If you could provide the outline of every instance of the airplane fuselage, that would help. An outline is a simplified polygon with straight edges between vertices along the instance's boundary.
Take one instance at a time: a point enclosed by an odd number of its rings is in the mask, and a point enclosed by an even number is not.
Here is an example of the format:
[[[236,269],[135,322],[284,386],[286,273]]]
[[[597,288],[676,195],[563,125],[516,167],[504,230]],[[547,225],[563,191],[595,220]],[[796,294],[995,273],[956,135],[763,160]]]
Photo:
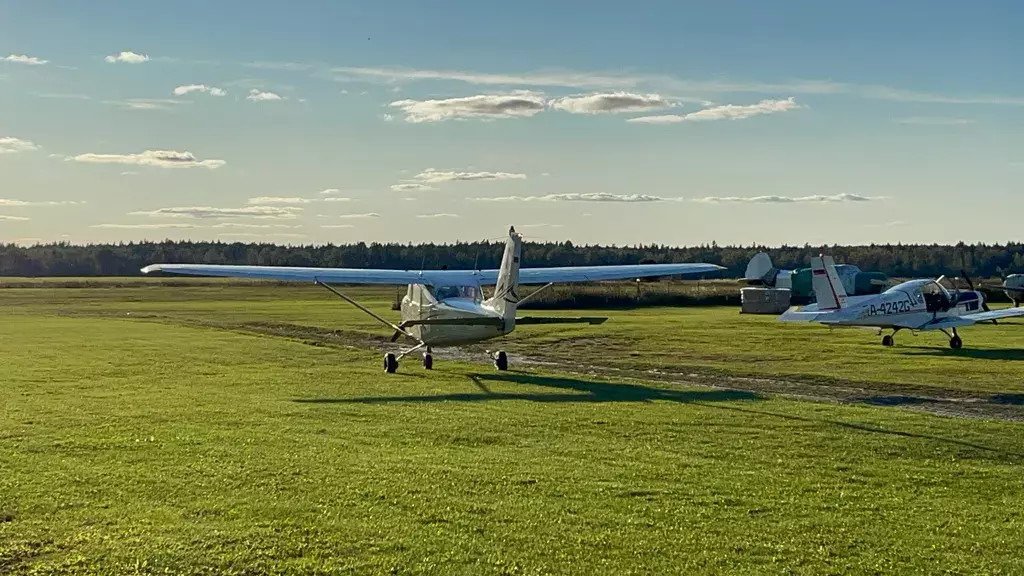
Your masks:
[[[895,327],[913,329],[943,318],[954,317],[978,312],[984,299],[979,291],[962,291],[951,294],[936,292],[927,295],[920,290],[892,290],[879,295],[848,297],[844,307],[838,310],[821,310],[815,303],[801,309],[802,313],[820,313],[819,320],[827,324],[885,328]]]
[[[421,320],[488,318],[503,319],[501,314],[489,301],[482,300],[482,292],[479,287],[459,287],[459,294],[441,299],[437,297],[443,288],[437,289],[419,284],[413,284],[408,286],[406,295],[402,298],[401,307],[402,321]],[[414,325],[409,327],[408,331],[427,345],[433,347],[458,346],[476,343],[505,335],[514,330],[514,320],[509,320],[497,325]]]

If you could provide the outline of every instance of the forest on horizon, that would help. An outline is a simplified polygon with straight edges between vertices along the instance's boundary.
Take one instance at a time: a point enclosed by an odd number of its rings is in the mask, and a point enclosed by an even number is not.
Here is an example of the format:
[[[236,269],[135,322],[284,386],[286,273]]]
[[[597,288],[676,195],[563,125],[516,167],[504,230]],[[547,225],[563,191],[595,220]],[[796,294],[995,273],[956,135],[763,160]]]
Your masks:
[[[426,269],[446,267],[450,269],[496,268],[500,263],[504,242],[460,242],[449,244],[366,243],[289,246],[261,243],[186,241],[163,241],[86,245],[59,243],[28,246],[0,245],[0,276],[16,277],[139,276],[141,267],[157,263],[185,263],[360,268]],[[714,244],[686,247],[658,245],[617,246],[581,245],[565,242],[523,242],[523,266],[534,267],[686,262],[703,262],[725,266],[727,270],[712,276],[741,277],[750,258],[757,252],[768,252],[776,268],[791,269],[809,266],[810,258],[820,253],[832,254],[837,263],[854,264],[866,271],[880,271],[891,277],[934,277],[944,274],[958,276],[962,268],[971,276],[992,278],[1013,273],[1024,273],[1024,243],[932,245],[897,244],[846,246],[721,246]]]

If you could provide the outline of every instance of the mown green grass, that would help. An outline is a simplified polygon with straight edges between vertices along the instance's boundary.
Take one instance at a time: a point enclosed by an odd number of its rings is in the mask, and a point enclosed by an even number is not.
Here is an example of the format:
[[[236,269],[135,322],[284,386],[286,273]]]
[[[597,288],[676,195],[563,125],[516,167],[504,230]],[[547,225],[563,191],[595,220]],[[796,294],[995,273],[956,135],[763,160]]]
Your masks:
[[[1013,574],[1024,570],[1019,553],[1024,510],[1024,438],[1020,424],[943,418],[899,410],[761,398],[747,393],[610,380],[535,371],[496,373],[487,366],[441,361],[431,374],[406,364],[399,375],[384,375],[374,350],[336,348],[177,323],[204,319],[228,327],[239,322],[277,320],[356,330],[373,329],[342,305],[308,290],[147,288],[136,290],[13,290],[0,294],[3,417],[0,421],[0,573],[75,574],[377,574],[924,573]],[[619,313],[604,326],[569,331],[628,343],[623,350],[673,327],[691,332],[694,317],[759,323],[729,310]],[[737,355],[728,333],[710,329],[699,354]],[[540,327],[519,333],[516,345],[551,342],[564,336]],[[360,294],[385,314],[390,300],[380,292]],[[914,356],[913,362],[949,362],[957,359]],[[859,344],[825,341],[834,350]],[[749,327],[731,338],[751,339]]]

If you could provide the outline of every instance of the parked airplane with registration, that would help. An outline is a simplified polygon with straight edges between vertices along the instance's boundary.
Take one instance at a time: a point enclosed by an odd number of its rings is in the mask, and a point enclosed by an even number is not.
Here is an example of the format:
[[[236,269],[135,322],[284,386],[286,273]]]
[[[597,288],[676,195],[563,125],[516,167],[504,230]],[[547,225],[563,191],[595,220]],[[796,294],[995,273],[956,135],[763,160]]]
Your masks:
[[[808,306],[790,308],[778,318],[782,321],[799,322],[816,322],[831,326],[846,326],[892,329],[893,333],[885,335],[882,340],[883,346],[893,346],[895,333],[901,330],[921,331],[940,330],[949,337],[949,347],[959,350],[963,344],[956,328],[987,322],[996,323],[1000,319],[1024,316],[1024,309],[1015,307],[996,310],[990,310],[981,291],[974,290],[973,283],[964,275],[971,290],[960,291],[958,287],[951,291],[942,286],[944,276],[937,279],[915,279],[898,284],[877,295],[848,297],[836,272],[834,260],[829,255],[812,258],[813,289],[817,303]]]
[[[520,268],[522,236],[511,227],[500,266],[497,270],[432,270],[422,271],[375,269],[316,268],[185,264],[153,264],[142,269],[143,273],[161,272],[187,275],[313,282],[324,287],[393,330],[392,342],[403,336],[415,342],[415,346],[399,354],[387,353],[384,358],[384,371],[394,374],[401,358],[416,351],[422,351],[424,368],[432,369],[432,348],[473,344],[509,334],[520,324],[602,323],[608,318],[567,318],[515,317],[518,307],[555,283],[595,281],[695,274],[713,272],[725,269],[714,264],[692,263],[534,268]],[[401,303],[401,322],[396,325],[336,289],[331,284],[407,285],[407,292]],[[508,369],[507,353],[500,351],[489,353],[499,371]],[[519,296],[520,284],[544,284],[524,299]],[[490,298],[484,298],[482,286],[494,284],[494,292]]]

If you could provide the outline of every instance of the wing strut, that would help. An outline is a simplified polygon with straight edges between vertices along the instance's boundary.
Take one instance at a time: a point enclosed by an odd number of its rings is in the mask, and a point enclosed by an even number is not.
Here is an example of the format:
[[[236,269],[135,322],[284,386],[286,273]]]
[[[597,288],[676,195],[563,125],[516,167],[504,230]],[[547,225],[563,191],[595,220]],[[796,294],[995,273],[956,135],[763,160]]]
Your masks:
[[[326,283],[322,282],[319,278],[315,278],[315,283],[323,287],[382,323],[396,332],[396,337],[391,340],[394,341],[398,335],[403,335],[417,342],[422,346],[426,346],[424,342],[410,333],[367,308]]]

